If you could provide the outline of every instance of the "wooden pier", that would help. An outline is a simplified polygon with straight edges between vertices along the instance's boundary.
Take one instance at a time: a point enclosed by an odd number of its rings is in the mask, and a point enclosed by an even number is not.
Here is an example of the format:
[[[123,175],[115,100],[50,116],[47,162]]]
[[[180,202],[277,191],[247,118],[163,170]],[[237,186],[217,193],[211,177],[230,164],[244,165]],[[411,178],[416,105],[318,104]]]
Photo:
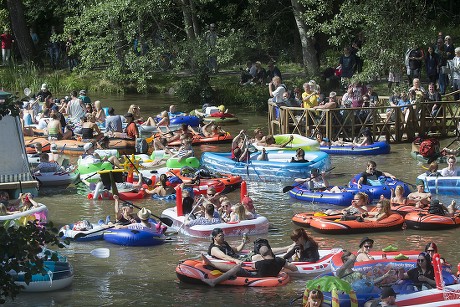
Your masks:
[[[439,137],[455,136],[460,119],[458,101],[427,102],[401,107],[380,106],[373,107],[318,110],[309,108],[278,106],[274,103],[269,101],[268,106],[268,125],[270,134],[283,134],[294,133],[306,136],[312,136],[316,131],[320,131],[323,135],[331,140],[344,139],[352,140],[360,135],[365,128],[371,129],[375,141],[385,139],[391,143],[411,142],[421,132]],[[441,105],[438,115],[433,118],[431,111],[434,103]],[[408,115],[401,112],[404,107],[408,109]],[[381,101],[388,101],[382,97]]]

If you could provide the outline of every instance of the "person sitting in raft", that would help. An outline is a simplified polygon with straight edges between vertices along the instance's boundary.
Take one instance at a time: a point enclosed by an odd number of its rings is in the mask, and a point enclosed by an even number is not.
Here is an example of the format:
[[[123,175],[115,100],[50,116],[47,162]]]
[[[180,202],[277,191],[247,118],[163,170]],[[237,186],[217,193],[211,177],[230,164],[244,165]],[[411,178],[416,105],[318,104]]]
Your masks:
[[[149,220],[151,215],[151,211],[145,208],[142,208],[137,214],[137,215],[140,220],[140,222],[132,223],[125,225],[116,225],[115,228],[118,229],[130,229],[135,230],[148,231],[158,233],[165,233],[167,229],[167,227],[165,226],[160,222],[156,224],[151,223]]]
[[[310,174],[310,178],[297,178],[296,177],[295,182],[304,182],[306,187],[311,191],[317,190],[322,191],[326,190],[326,189],[329,185],[329,184],[325,176],[325,172],[321,172],[321,174],[319,168],[312,168]]]
[[[94,163],[97,163],[101,161],[107,161],[118,168],[122,168],[122,167],[119,160],[114,156],[113,156],[101,158],[99,154],[95,152],[95,147],[94,143],[90,142],[83,145],[84,153],[81,157],[86,161]]]
[[[429,254],[432,259],[434,255],[434,254],[438,253],[438,249],[437,245],[433,242],[428,242],[425,247],[424,251]],[[451,273],[452,273],[452,268],[451,264],[447,263],[445,259],[441,257],[440,259],[441,263],[445,269]]]
[[[318,243],[311,237],[307,233],[304,228],[298,228],[293,230],[290,237],[293,242],[292,244],[286,247],[274,248],[272,249],[275,254],[283,253],[283,252],[287,253],[282,257],[288,261],[292,260],[295,261],[310,262],[314,262],[318,261],[320,257],[318,249]]]
[[[208,279],[204,277],[202,279],[203,282],[213,287],[218,284],[235,276],[246,277],[276,277],[284,267],[293,272],[298,271],[297,267],[282,258],[274,257],[271,249],[267,246],[262,246],[260,249],[260,258],[253,263],[253,267],[257,271],[248,271],[242,268],[242,263],[230,264],[219,262],[213,262],[203,255],[202,256],[203,262],[207,265],[213,266],[217,269],[226,272],[215,279]]]
[[[377,222],[382,220],[388,217],[392,214],[391,209],[390,201],[388,199],[384,199],[379,201],[376,205],[377,211],[372,211],[364,214],[364,221],[372,221]]]
[[[414,268],[404,273],[404,269],[399,271],[399,277],[402,281],[408,279],[412,281],[419,291],[426,289],[431,289],[436,287],[435,277],[434,273],[434,269],[431,263],[431,258],[429,254],[425,252],[423,252],[418,255],[417,262],[417,266]]]
[[[246,219],[254,219],[256,216],[256,211],[254,206],[253,201],[250,197],[246,195],[241,201],[241,203],[245,206],[246,212]]]
[[[408,202],[407,201],[406,197],[404,197],[404,190],[403,186],[399,185],[398,184],[395,189],[391,188],[391,197],[390,199],[391,205],[404,205]]]
[[[129,113],[133,114],[133,119],[134,123],[138,124],[142,124],[144,119],[143,118],[140,112],[140,108],[139,105],[133,104],[129,106],[128,112]]]
[[[293,163],[305,163],[310,161],[306,159],[305,158],[305,153],[304,149],[300,148],[296,149],[296,154],[294,158],[293,156],[290,162]]]
[[[451,204],[447,207],[438,200],[437,199],[433,199],[432,201],[431,199],[430,205],[428,211],[431,214],[444,216],[446,215],[454,217],[457,209],[456,206],[456,201],[452,200]]]
[[[326,306],[322,303],[324,303],[324,296],[320,289],[314,289],[309,291],[308,290],[307,301],[303,306],[304,307],[321,307]]]
[[[369,181],[367,180],[377,180],[382,176],[389,177],[393,180],[397,178],[393,175],[387,172],[382,172],[377,170],[376,167],[377,165],[375,161],[369,160],[367,164],[367,168],[365,172],[361,173],[357,185],[358,188],[361,189],[363,184],[366,185],[371,185]]]
[[[221,205],[218,211],[220,216],[222,220],[223,221],[227,223],[230,222],[232,210],[232,206],[231,202],[228,199],[221,202]]]
[[[423,208],[429,205],[431,198],[431,193],[427,192],[424,191],[424,185],[423,181],[422,181],[418,183],[416,187],[418,189],[414,192],[412,192],[407,196],[407,200],[406,203],[409,204],[415,204],[417,209],[418,208]]]
[[[128,203],[124,203],[120,206],[119,196],[117,195],[113,195],[114,203],[115,217],[115,224],[124,225],[141,222],[139,221],[141,220],[137,218],[135,212],[134,214],[133,206]]]
[[[358,262],[374,260],[374,257],[371,256],[369,252],[372,247],[373,247],[374,242],[375,241],[367,237],[364,237],[361,241],[359,245],[359,249],[357,252],[356,261]]]
[[[460,147],[456,149],[450,149],[446,147],[442,149],[441,152],[444,155],[451,155],[456,156],[460,155]]]
[[[208,255],[218,259],[234,262],[238,264],[242,263],[243,261],[239,259],[238,253],[242,251],[245,245],[250,240],[244,235],[240,244],[236,247],[231,247],[225,240],[225,236],[222,228],[214,228],[211,234],[211,242],[208,248]]]
[[[85,121],[82,123],[81,128],[81,137],[83,142],[91,142],[93,139],[97,141],[101,140],[104,136],[104,134],[100,131],[99,127],[96,123],[96,119],[94,115],[91,113],[87,113],[85,116]]]
[[[232,142],[231,152],[232,154],[231,158],[236,161],[239,162],[244,162],[248,160],[249,158],[249,148],[248,143],[247,136],[244,130],[241,130],[239,134],[235,137],[234,138]]]
[[[325,214],[330,215],[334,215],[343,214],[342,220],[353,220],[357,218],[356,214],[360,214],[367,213],[367,204],[369,203],[369,199],[367,194],[363,192],[358,192],[354,197],[350,206],[341,210],[341,211],[329,209],[325,211]]]
[[[289,144],[291,143],[294,138],[294,137],[292,134],[289,139],[289,140],[281,144],[277,144],[275,139],[273,135],[266,135],[264,139],[258,142],[256,142],[256,145],[260,146],[269,147],[273,147],[284,148]]]
[[[217,224],[222,222],[220,218],[214,217],[215,208],[213,204],[209,203],[205,205],[204,216],[198,217],[197,218],[193,220],[189,220],[185,221],[185,225],[191,227],[195,225],[208,225]]]
[[[356,256],[349,251],[343,250],[343,253],[341,257],[343,264],[335,273],[336,276],[347,282],[351,285],[356,281],[361,280],[368,280],[368,277],[359,272],[353,270],[354,265],[357,260]],[[396,273],[393,269],[386,272],[386,273],[379,277],[368,281],[374,284],[378,284],[379,283],[392,274]]]
[[[316,140],[319,144],[321,146],[328,146],[332,145],[332,144],[328,138],[323,138],[323,135],[319,132],[317,132],[316,135]]]
[[[166,175],[167,174],[161,174],[159,178],[159,186],[158,186],[152,190],[148,190],[147,188],[145,191],[146,193],[152,195],[165,196],[172,195],[170,194],[175,194],[175,189],[170,186],[168,186],[168,179]]]
[[[190,157],[194,157],[194,151],[192,145],[192,139],[190,138],[186,135],[181,135],[180,138],[181,142],[181,146],[179,148],[177,153],[170,158],[178,158],[178,162],[181,162]]]
[[[4,216],[13,214],[18,213],[22,212],[20,211],[8,211],[6,206],[2,203],[0,203],[0,216]]]
[[[124,128],[124,133],[125,133],[127,138],[130,139],[135,139],[139,137],[139,132],[135,122],[134,121],[134,115],[131,113],[127,113],[126,112],[125,117],[127,124],[125,130]]]
[[[255,143],[260,142],[265,140],[265,135],[262,129],[260,128],[256,128],[254,131],[254,138],[250,141],[253,143]]]
[[[240,203],[236,203],[238,204],[235,204],[230,215],[230,222],[235,223],[237,223],[246,220],[247,218],[248,213],[244,205]]]
[[[435,161],[431,163],[430,164],[428,170],[425,172],[426,176],[440,176],[442,175],[438,172],[439,164]]]
[[[202,135],[205,137],[224,136],[226,133],[226,131],[222,129],[222,128],[212,121],[202,126],[200,130]]]
[[[47,153],[42,153],[40,156],[40,162],[37,166],[33,171],[34,173],[37,172],[44,172],[42,173],[49,172],[61,172],[65,171],[63,167],[58,164],[58,163],[49,161],[49,154]]]
[[[18,199],[12,200],[10,200],[10,197],[8,192],[6,191],[0,191],[0,203],[5,205],[6,206],[8,211],[17,211],[22,203],[22,192],[19,196]]]
[[[452,155],[448,157],[447,161],[448,165],[447,167],[442,169],[440,173],[444,177],[459,176],[459,169],[456,165],[456,157]]]
[[[358,143],[353,142],[353,146],[358,147],[364,146],[368,146],[374,144],[372,133],[367,127],[362,133],[363,137],[363,140],[360,142],[356,142]]]
[[[31,210],[29,209],[40,207],[40,204],[33,199],[33,195],[30,193],[21,193],[19,197],[19,201],[20,200],[18,207],[19,206],[18,210],[24,211]]]
[[[371,300],[366,302],[363,307],[379,307],[383,306],[388,307],[397,307],[396,303],[396,294],[394,290],[389,286],[385,286],[387,287],[382,287],[382,290],[380,294],[380,298]]]

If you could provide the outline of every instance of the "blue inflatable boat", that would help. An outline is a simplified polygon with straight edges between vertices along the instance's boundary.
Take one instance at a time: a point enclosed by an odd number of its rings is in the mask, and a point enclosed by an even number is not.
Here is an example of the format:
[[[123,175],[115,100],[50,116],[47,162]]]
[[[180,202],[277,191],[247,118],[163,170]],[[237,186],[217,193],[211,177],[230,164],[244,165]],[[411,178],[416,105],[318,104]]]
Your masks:
[[[252,153],[248,161],[241,162],[235,161],[231,159],[231,153],[225,153],[203,152],[201,159],[201,164],[212,171],[224,173],[229,173],[241,176],[246,179],[264,181],[288,181],[297,178],[308,178],[312,168],[317,168],[321,170],[327,170],[331,163],[328,154],[320,151],[307,151],[304,158],[310,162],[302,163],[294,163],[290,162],[295,155],[295,151],[288,151],[280,150],[278,151],[267,151],[268,161],[261,161],[257,160],[261,152]]]
[[[322,203],[331,204],[342,206],[349,206],[355,194],[356,194],[360,191],[356,189],[351,189],[343,187],[344,191],[337,193],[329,192],[328,190],[322,191],[312,191],[308,189],[305,185],[301,184],[302,185],[295,186],[289,193],[292,198],[297,199],[302,201]],[[333,187],[329,187],[329,189]]]
[[[429,192],[433,194],[448,195],[460,195],[460,176],[456,176],[444,177],[440,175],[438,176],[427,176],[425,172],[417,177],[417,182],[423,182],[425,188],[425,192]]]
[[[362,174],[356,174],[349,183],[350,188],[359,190],[364,192],[369,195],[373,199],[379,199],[382,194],[386,199],[391,199],[391,189],[395,189],[400,184],[404,189],[404,196],[407,196],[411,191],[408,185],[400,180],[394,179],[387,177],[382,176],[377,180],[373,180],[371,185],[362,185],[361,189],[358,189],[357,183]]]
[[[165,241],[166,237],[161,233],[150,231],[130,229],[111,229],[104,232],[104,240],[111,243],[119,245],[130,246],[153,246],[163,244]]]
[[[325,152],[329,154],[338,155],[371,155],[390,154],[390,146],[388,142],[383,141],[381,142],[375,142],[374,144],[365,146],[342,145],[320,146],[320,150]]]

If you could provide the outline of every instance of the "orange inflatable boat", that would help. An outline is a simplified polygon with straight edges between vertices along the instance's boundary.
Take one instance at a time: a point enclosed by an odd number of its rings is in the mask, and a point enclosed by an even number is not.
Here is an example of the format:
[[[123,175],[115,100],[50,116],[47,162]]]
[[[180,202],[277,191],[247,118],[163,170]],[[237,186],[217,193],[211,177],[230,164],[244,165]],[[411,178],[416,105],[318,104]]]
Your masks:
[[[311,221],[315,218],[320,218],[333,221],[339,219],[341,219],[342,215],[343,214],[331,215],[327,215],[322,212],[315,212],[311,211],[313,212],[307,212],[299,213],[295,214],[292,218],[293,223],[302,227],[310,227],[310,225]]]
[[[42,152],[49,152],[51,143],[50,142],[47,138],[45,138],[39,137],[41,138],[33,137],[25,137],[24,142],[25,140],[25,145],[27,154],[35,154],[36,150],[34,146],[36,143],[40,143],[42,146]]]
[[[422,230],[434,230],[447,229],[454,228],[460,226],[460,218],[457,214],[455,217],[430,214],[425,210],[421,211],[417,211],[411,212],[406,214],[404,218],[406,224],[408,228]]]
[[[400,214],[394,213],[388,217],[379,221],[367,221],[365,220],[361,222],[356,220],[344,221],[337,220],[333,221],[321,218],[314,218],[310,223],[310,227],[316,231],[321,233],[330,234],[347,234],[352,233],[375,232],[382,231],[401,230],[404,222],[404,218]]]
[[[210,179],[217,180],[221,182],[225,185],[225,189],[221,192],[223,193],[227,193],[232,191],[240,187],[242,181],[242,177],[240,176],[229,174],[224,174],[220,173],[218,174],[222,177],[213,176],[213,173],[209,178],[205,177],[200,178],[200,182],[202,180],[206,180]],[[181,169],[172,169],[169,171],[182,180],[190,180],[191,178],[181,172]]]
[[[223,274],[222,272],[213,268],[203,264],[202,261],[192,260],[186,260],[183,262],[178,264],[176,268],[176,274],[180,281],[189,283],[206,284],[201,280],[205,278],[210,279],[214,279]],[[284,285],[290,280],[289,276],[286,272],[282,272],[276,277],[236,277],[222,282],[218,285],[233,286],[264,287],[275,287]],[[249,267],[243,267],[247,270],[253,270]]]

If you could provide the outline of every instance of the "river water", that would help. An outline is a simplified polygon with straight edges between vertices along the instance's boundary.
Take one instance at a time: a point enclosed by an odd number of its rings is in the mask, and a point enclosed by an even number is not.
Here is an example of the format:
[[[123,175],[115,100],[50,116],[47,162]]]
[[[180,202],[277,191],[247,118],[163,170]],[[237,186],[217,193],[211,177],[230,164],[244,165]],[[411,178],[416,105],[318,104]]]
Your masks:
[[[211,287],[180,283],[175,274],[175,267],[180,260],[194,257],[207,250],[209,239],[199,239],[178,235],[165,245],[154,247],[123,247],[100,241],[85,243],[72,243],[65,251],[74,267],[75,277],[72,286],[61,291],[36,294],[24,293],[6,305],[13,306],[197,306],[287,306],[290,300],[303,293],[307,277],[294,277],[287,286],[276,288]],[[248,191],[259,213],[266,216],[275,229],[266,235],[273,247],[290,244],[289,234],[296,227],[291,221],[293,213],[321,209],[318,205],[299,202],[282,193],[282,187],[293,183],[278,183],[248,182]],[[50,219],[58,226],[84,219],[96,221],[113,213],[113,203],[109,201],[94,201],[76,193],[76,188],[72,186],[66,189],[41,191],[38,200],[48,206]],[[422,250],[428,241],[437,242],[441,255],[455,266],[460,260],[458,230],[430,231],[400,230],[402,231],[369,234],[375,240],[374,249],[379,249],[392,244],[404,249]],[[378,168],[391,173],[404,181],[415,183],[416,176],[425,170],[410,157],[411,144],[392,145],[391,154],[370,157],[377,162]],[[178,105],[178,110],[190,111],[192,107],[180,104],[171,96],[158,95],[145,97],[125,96],[90,97],[102,101],[103,106],[113,106],[118,114],[124,114],[131,103],[140,104],[143,116],[157,114],[173,103]],[[345,185],[353,175],[364,170],[369,157],[331,156],[333,171],[330,178],[330,183]],[[342,235],[322,235],[307,229],[323,249],[339,247],[355,251],[364,234]],[[236,113],[240,119],[241,124],[224,127],[234,135],[241,129],[252,130],[257,127],[266,127],[266,114],[256,114],[243,108],[230,108],[230,112]],[[145,206],[158,215],[173,203],[148,199],[136,202],[137,206]],[[74,252],[87,252],[100,247],[111,248],[111,257],[106,259],[99,259],[89,255]],[[201,146],[197,151],[229,151],[230,144]],[[228,194],[231,200],[238,201],[239,190]],[[231,245],[239,243],[240,238],[227,238]],[[444,140],[442,144],[448,144],[452,140]],[[447,203],[450,199],[439,197]]]

